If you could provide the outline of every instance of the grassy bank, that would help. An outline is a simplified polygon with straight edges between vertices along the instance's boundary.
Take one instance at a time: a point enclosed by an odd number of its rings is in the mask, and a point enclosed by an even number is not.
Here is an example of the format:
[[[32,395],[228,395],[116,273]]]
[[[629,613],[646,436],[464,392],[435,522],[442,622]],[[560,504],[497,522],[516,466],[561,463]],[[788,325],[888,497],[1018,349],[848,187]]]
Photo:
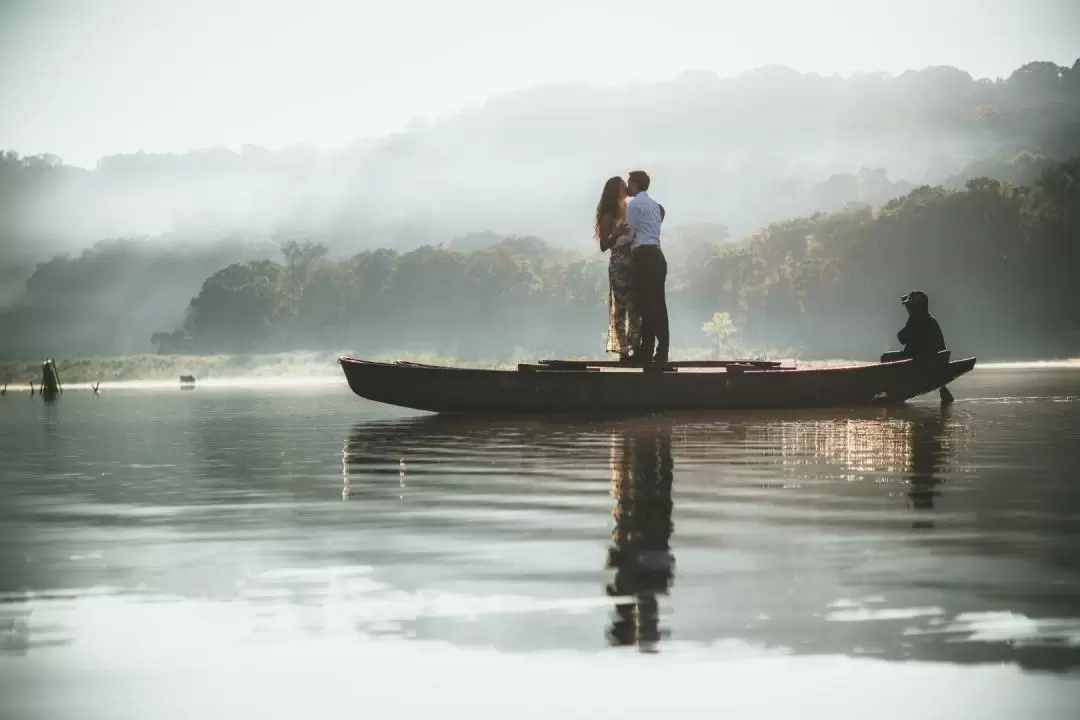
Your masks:
[[[59,375],[62,383],[110,382],[136,380],[177,380],[180,375],[194,375],[198,378],[215,377],[283,375],[302,376],[329,375],[339,371],[335,363],[337,355],[329,353],[285,353],[270,355],[219,355],[197,356],[147,355],[56,359]],[[14,385],[41,381],[41,361],[0,363],[0,382],[9,382]]]
[[[68,383],[168,380],[177,380],[182,375],[193,375],[199,379],[229,377],[323,377],[340,375],[337,359],[345,352],[317,351],[297,351],[269,354],[188,356],[182,355],[137,355],[113,357],[55,358],[61,382]],[[42,360],[30,361],[0,362],[0,387],[5,382],[15,386],[41,382]],[[406,358],[418,362],[463,367],[508,367],[516,363],[470,362],[436,355],[398,352],[366,355],[367,359],[389,361]]]

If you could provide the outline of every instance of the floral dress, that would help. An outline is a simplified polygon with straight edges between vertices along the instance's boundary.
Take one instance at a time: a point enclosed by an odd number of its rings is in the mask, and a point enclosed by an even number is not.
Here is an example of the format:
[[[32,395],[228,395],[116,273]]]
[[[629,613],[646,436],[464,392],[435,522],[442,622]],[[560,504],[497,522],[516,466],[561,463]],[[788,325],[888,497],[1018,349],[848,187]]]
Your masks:
[[[634,309],[631,276],[631,236],[627,233],[619,237],[609,251],[609,330],[606,351],[627,356],[640,342],[640,316]]]

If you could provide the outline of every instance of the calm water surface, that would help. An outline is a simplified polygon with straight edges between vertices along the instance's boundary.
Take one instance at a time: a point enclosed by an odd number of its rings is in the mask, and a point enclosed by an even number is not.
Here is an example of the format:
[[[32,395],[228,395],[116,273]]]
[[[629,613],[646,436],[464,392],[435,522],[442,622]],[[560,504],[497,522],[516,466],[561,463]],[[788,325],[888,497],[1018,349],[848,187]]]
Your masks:
[[[1080,692],[1080,370],[980,369],[953,387],[959,401],[946,411],[926,399],[901,409],[657,416],[632,420],[465,420],[413,414],[367,403],[349,394],[342,384],[246,388],[70,390],[55,404],[12,391],[0,400],[0,718],[412,717],[461,712],[473,717],[719,717],[1077,717]]]

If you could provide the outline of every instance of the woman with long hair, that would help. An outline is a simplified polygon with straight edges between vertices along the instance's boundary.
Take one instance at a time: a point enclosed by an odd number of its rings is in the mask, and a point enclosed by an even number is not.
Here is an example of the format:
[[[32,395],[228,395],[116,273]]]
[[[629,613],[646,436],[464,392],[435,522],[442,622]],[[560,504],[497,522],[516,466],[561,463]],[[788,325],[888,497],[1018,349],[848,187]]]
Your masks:
[[[626,215],[627,187],[623,178],[617,176],[607,179],[596,209],[594,234],[602,252],[610,251],[609,262],[609,329],[606,352],[618,353],[621,361],[629,361],[640,342],[640,317],[634,308],[631,278],[631,237],[625,223]]]

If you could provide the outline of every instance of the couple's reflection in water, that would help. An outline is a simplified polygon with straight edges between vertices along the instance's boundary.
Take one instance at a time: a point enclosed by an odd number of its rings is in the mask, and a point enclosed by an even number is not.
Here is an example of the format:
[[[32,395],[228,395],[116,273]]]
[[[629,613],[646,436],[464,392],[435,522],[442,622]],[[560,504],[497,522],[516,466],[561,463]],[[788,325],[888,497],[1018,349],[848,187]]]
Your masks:
[[[605,588],[615,607],[606,634],[610,646],[636,646],[650,652],[667,633],[661,626],[659,599],[667,594],[673,581],[675,562],[671,549],[673,502],[672,419],[663,417],[611,422],[523,420],[499,421],[435,416],[396,422],[355,425],[343,448],[341,500],[357,499],[357,494],[389,496],[405,486],[407,457],[419,457],[450,448],[461,451],[460,458],[479,453],[491,454],[501,445],[514,448],[513,456],[529,455],[532,461],[570,452],[585,465],[600,461],[610,469],[613,526],[604,569],[612,574]],[[433,477],[431,463],[419,463],[425,478]],[[602,447],[603,456],[597,457],[597,449]]]
[[[636,646],[645,651],[655,651],[658,642],[668,633],[661,627],[661,616],[658,598],[668,594],[674,575],[674,559],[670,543],[673,530],[673,482],[672,427],[670,421],[660,419],[655,422],[613,433],[611,459],[614,528],[607,558],[607,568],[615,570],[614,577],[607,587],[607,594],[615,599],[614,617],[607,633],[609,643],[616,646]]]
[[[674,482],[673,428],[679,426],[680,452],[695,469],[682,478],[692,495],[708,490],[701,513],[714,512],[718,494],[756,490],[757,479],[747,485],[747,468],[793,482],[778,503],[800,502],[811,525],[817,510],[833,511],[836,501],[849,504],[873,486],[895,498],[895,484],[835,483],[836,477],[884,480],[883,472],[905,483],[893,507],[910,511],[914,528],[931,527],[942,480],[953,471],[949,460],[956,428],[946,409],[915,407],[891,411],[660,417],[601,422],[569,419],[500,420],[477,418],[431,417],[357,425],[343,452],[343,498],[368,502],[398,501],[407,471],[422,503],[463,488],[468,492],[544,494],[529,474],[555,472],[560,478],[598,479],[578,468],[591,468],[610,478],[611,537],[605,553],[596,559],[604,569],[603,588],[612,603],[602,631],[609,645],[655,653],[670,637],[667,596],[676,588],[673,507]],[[794,599],[774,608],[775,597],[762,596],[754,612],[793,613],[816,639],[808,645],[798,625],[775,637],[776,642],[843,652],[851,638],[843,633],[820,633],[819,608]],[[480,543],[488,531],[501,542],[514,533],[493,512],[490,531],[482,512],[469,521],[470,535]],[[905,654],[891,628],[881,627],[877,640],[884,653]],[[836,517],[835,531],[862,523],[857,514]],[[714,621],[691,617],[688,627],[709,628],[705,634],[715,633]],[[804,505],[798,498],[807,482],[830,492],[808,494]],[[496,466],[498,475],[522,475],[491,484],[486,478]],[[726,532],[716,517],[707,531],[718,538]],[[752,635],[777,632],[775,624],[751,631]],[[720,632],[742,634],[749,625],[725,628]],[[777,543],[791,531],[777,525]],[[771,508],[772,496],[752,501]],[[523,535],[536,529],[522,526]]]
[[[612,646],[635,646],[646,652],[655,652],[661,640],[669,638],[669,631],[663,627],[660,599],[668,595],[674,581],[675,557],[672,551],[674,461],[672,451],[672,420],[664,418],[654,418],[630,425],[611,433],[611,465],[614,527],[606,565],[615,575],[605,590],[614,600],[614,613],[606,636]],[[932,516],[949,453],[950,407],[938,409],[907,408],[900,416],[881,423],[879,418],[868,421],[879,426],[878,438],[884,445],[899,440],[902,447],[896,448],[908,458],[906,473],[908,502],[918,516],[911,522],[914,529],[934,528]]]

